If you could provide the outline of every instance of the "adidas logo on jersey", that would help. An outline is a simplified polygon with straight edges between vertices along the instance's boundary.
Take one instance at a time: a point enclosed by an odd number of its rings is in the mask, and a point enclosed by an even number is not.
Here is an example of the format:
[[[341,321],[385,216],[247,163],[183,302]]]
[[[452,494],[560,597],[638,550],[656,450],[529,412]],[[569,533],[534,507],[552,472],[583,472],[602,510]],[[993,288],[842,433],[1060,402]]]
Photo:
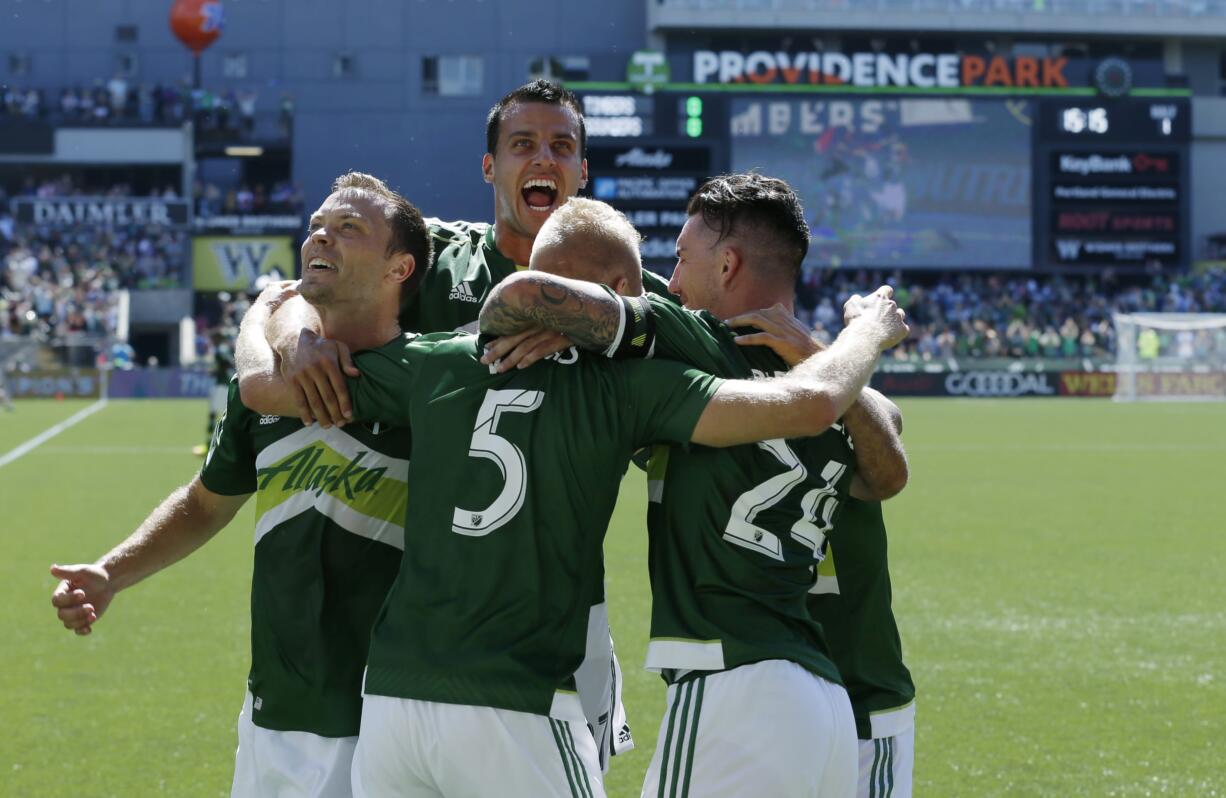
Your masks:
[[[261,415],[259,421],[259,425],[269,425],[278,422],[281,418],[280,416],[270,415]]]
[[[478,303],[481,301],[473,292],[468,282],[466,281],[454,287],[449,294],[449,299],[465,302]]]

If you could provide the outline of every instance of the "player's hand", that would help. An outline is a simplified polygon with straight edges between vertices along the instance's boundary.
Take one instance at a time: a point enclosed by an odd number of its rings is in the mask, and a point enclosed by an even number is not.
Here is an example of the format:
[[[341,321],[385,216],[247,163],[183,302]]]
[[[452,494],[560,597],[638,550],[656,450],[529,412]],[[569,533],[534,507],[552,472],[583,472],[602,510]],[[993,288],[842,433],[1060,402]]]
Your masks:
[[[762,345],[770,348],[792,368],[825,347],[812,337],[809,330],[783,305],[778,303],[772,307],[740,314],[725,321],[731,327],[755,327],[763,332],[736,336],[734,340],[740,346]]]
[[[102,616],[114,597],[115,591],[111,584],[109,574],[100,566],[84,564],[62,566],[52,564],[50,573],[61,580],[54,591],[51,600],[52,605],[57,608],[57,616],[66,628],[72,630],[78,635],[88,635],[92,630],[92,625]]]
[[[890,286],[884,285],[868,296],[854,295],[847,300],[844,309],[847,326],[858,325],[867,330],[873,335],[878,344],[880,351],[885,351],[904,340],[910,331],[905,321],[905,311],[899,308],[893,299],[893,292]]]
[[[538,327],[534,327],[516,334],[496,338],[485,346],[481,362],[487,365],[493,365],[496,373],[504,373],[514,368],[526,368],[542,359],[571,348],[574,344],[565,335]]]
[[[319,336],[304,328],[300,333],[293,351],[281,357],[281,376],[293,389],[299,416],[306,425],[316,421],[323,427],[342,426],[352,419],[352,407],[345,381],[346,376],[357,377],[360,373],[354,365],[348,346],[341,342]]]
[[[299,295],[298,287],[300,282],[296,280],[285,280],[283,281],[273,281],[268,283],[257,298],[257,302],[265,304],[268,308],[269,313],[275,313],[278,308],[292,297]]]

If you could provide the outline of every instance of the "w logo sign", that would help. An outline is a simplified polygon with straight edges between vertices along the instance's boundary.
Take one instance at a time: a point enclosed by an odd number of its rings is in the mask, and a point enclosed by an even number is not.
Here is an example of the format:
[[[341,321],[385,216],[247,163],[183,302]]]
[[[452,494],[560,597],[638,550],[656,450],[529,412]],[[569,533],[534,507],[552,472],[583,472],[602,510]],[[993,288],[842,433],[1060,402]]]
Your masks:
[[[256,278],[267,270],[264,266],[272,247],[269,242],[214,243],[210,248],[223,278],[227,284],[236,284],[242,282],[249,285],[255,282]]]
[[[1077,260],[1080,254],[1081,246],[1081,242],[1077,240],[1072,240],[1060,239],[1055,242],[1060,259],[1067,261],[1073,261]]]

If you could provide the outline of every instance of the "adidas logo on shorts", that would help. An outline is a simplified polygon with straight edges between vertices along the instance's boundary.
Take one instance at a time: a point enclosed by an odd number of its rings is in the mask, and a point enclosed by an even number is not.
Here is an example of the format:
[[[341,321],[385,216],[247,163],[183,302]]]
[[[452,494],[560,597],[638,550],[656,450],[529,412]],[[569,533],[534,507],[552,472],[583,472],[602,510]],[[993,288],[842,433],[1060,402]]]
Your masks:
[[[449,299],[462,301],[463,302],[478,303],[481,301],[473,292],[468,282],[466,281],[454,287],[449,294]]]
[[[259,425],[268,425],[273,424],[279,421],[281,417],[273,415],[261,415],[259,421]]]

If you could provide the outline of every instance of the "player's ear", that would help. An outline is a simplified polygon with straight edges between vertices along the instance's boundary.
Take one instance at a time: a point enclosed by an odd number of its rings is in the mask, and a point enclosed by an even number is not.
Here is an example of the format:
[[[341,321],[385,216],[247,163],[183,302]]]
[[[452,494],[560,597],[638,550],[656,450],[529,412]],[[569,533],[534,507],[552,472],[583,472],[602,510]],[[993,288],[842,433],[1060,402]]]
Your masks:
[[[581,189],[586,187],[588,180],[588,163],[585,157],[581,162],[581,167],[579,187]]]
[[[623,275],[618,277],[610,287],[620,296],[625,296],[629,285],[629,281],[626,276]]]
[[[724,244],[720,257],[721,265],[719,278],[721,286],[728,287],[739,276],[744,266],[744,261],[741,250],[737,246],[730,244]]]
[[[413,274],[415,267],[415,260],[414,256],[408,253],[403,253],[393,259],[391,264],[387,273],[387,278],[392,282],[396,284],[402,283],[406,280]]]
[[[494,159],[492,154],[487,153],[483,156],[482,163],[482,168],[483,178],[486,183],[493,183],[494,179]]]

